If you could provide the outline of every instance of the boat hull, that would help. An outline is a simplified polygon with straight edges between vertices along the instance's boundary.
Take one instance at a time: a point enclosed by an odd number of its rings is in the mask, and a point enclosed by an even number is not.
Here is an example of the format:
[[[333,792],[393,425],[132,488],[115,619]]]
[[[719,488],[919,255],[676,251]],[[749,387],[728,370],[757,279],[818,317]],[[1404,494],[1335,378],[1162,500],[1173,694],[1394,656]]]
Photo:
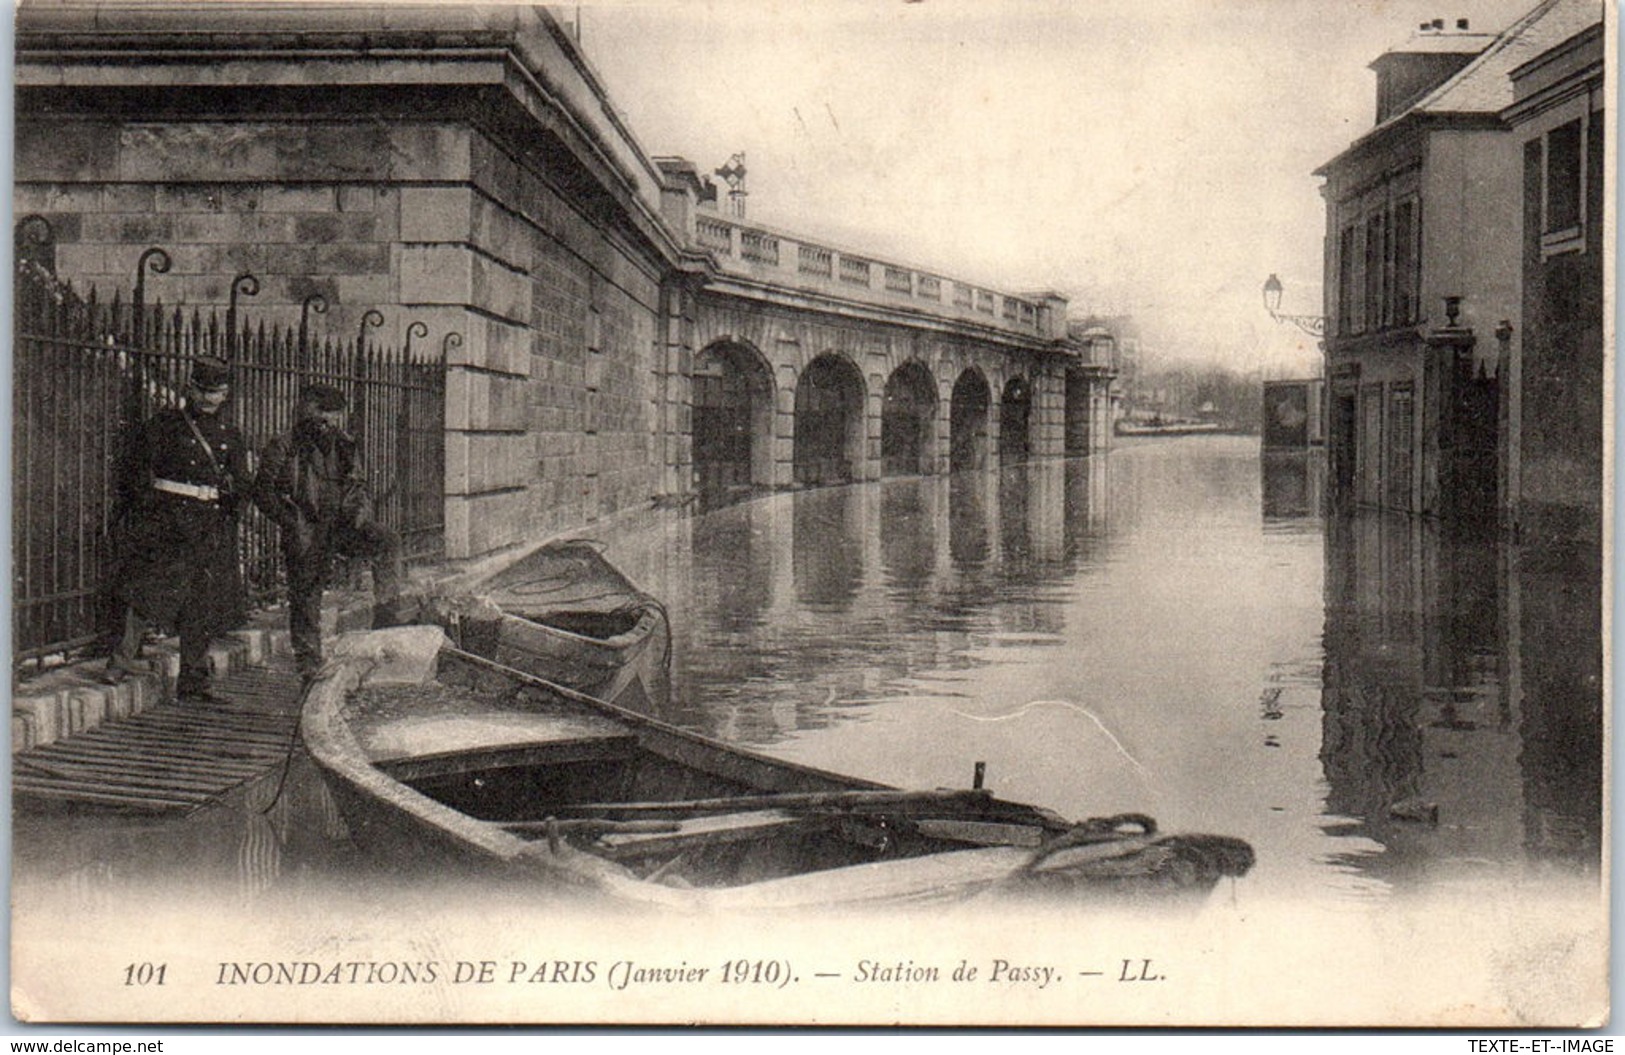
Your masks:
[[[961,900],[996,890],[1013,894],[1051,890],[1095,898],[1138,890],[1207,891],[1221,874],[1239,875],[1251,865],[1251,851],[1234,839],[1202,844],[1204,855],[1185,853],[1179,838],[1158,836],[1149,820],[1072,825],[1052,813],[971,790],[909,792],[740,750],[450,647],[437,627],[417,627],[350,635],[341,640],[336,667],[310,687],[302,728],[311,755],[325,775],[360,847],[420,866],[426,860],[505,871],[552,886],[665,909],[708,911],[876,906]]]
[[[596,545],[579,539],[548,544],[477,587],[472,596],[441,600],[439,621],[461,648],[618,706],[647,711],[661,707],[669,693],[671,630],[663,605],[640,589],[603,557]]]

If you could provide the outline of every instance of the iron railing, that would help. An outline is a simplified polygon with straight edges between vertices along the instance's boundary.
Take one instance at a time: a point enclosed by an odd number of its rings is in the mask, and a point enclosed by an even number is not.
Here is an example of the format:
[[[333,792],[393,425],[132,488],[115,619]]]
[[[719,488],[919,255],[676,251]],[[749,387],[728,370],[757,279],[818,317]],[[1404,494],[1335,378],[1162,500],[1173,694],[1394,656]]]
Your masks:
[[[162,249],[152,248],[141,256],[133,298],[101,301],[95,288],[82,295],[52,274],[48,224],[32,216],[19,223],[14,307],[13,442],[13,594],[14,662],[72,650],[95,642],[111,628],[107,589],[114,561],[115,466],[135,430],[155,411],[178,401],[191,359],[209,353],[231,362],[234,385],[227,411],[255,449],[293,424],[298,390],[309,381],[335,384],[351,397],[351,428],[357,435],[381,522],[399,532],[408,561],[434,560],[444,554],[444,448],[445,352],[463,339],[453,332],[429,346],[427,326],[413,321],[401,349],[383,348],[368,336],[386,320],[376,308],[366,311],[356,335],[315,337],[310,322],[328,309],[320,294],[305,298],[298,325],[250,325],[239,318],[239,298],[258,293],[258,280],[248,273],[235,276],[225,314],[146,304],[146,272],[165,273],[170,259]],[[243,518],[240,553],[252,598],[264,602],[277,594],[282,578],[275,527],[251,508]]]

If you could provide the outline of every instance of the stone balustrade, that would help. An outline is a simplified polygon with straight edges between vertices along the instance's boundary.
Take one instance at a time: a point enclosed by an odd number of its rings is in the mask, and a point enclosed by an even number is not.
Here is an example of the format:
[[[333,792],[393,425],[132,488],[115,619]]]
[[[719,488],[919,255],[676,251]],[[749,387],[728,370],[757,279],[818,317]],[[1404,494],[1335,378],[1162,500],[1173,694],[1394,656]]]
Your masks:
[[[754,223],[702,212],[694,217],[694,241],[713,255],[724,274],[732,274],[789,289],[822,293],[891,308],[903,308],[957,322],[968,322],[1031,340],[1057,340],[1065,335],[1064,305],[1060,300],[1060,310],[1038,298],[1023,297],[955,281],[899,263],[878,261],[869,256],[850,253]]]

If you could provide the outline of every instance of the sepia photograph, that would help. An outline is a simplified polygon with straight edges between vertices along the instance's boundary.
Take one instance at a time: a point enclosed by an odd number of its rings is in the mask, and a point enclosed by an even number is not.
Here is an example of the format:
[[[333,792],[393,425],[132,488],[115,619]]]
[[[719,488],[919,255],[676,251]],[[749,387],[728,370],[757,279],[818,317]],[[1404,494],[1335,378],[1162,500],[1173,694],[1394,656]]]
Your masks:
[[[1613,465],[1615,8],[1601,0],[630,0],[545,6],[399,0],[24,0],[13,9],[10,1009],[15,1026],[996,1027],[1595,1030],[1610,1024],[1610,745]]]

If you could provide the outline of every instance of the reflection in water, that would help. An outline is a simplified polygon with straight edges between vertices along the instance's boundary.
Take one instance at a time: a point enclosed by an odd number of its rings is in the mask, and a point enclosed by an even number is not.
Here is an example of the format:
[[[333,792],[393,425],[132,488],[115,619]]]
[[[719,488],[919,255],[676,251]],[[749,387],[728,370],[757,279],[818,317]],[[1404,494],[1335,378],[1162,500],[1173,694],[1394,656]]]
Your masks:
[[[862,501],[867,495],[861,488],[835,487],[796,493],[793,506],[793,567],[798,601],[808,607],[844,611],[850,608],[863,582],[864,560]]]
[[[1559,860],[1594,869],[1600,829],[1600,682],[1586,677],[1570,646],[1598,630],[1597,607],[1568,603],[1583,586],[1571,575],[1555,582],[1516,572],[1510,555],[1494,544],[1461,538],[1428,522],[1397,515],[1365,512],[1333,518],[1328,524],[1322,760],[1328,787],[1327,812],[1358,820],[1354,832],[1376,841],[1386,852],[1361,858],[1358,866],[1391,882],[1442,869],[1517,864],[1522,850],[1533,860]],[[1544,672],[1540,691],[1532,691],[1531,668]],[[1531,620],[1528,605],[1536,599],[1547,608]],[[1525,618],[1508,618],[1514,605],[1523,607]]]
[[[939,489],[927,486],[923,477],[909,477],[888,482],[880,492],[879,529],[882,564],[888,585],[905,598],[911,595],[928,596],[937,563],[937,525],[940,518],[935,500]]]
[[[991,558],[991,550],[988,532],[989,485],[998,478],[984,471],[954,473],[949,479],[949,552],[955,567],[970,569],[981,567]]]
[[[1323,506],[1326,470],[1325,451],[1318,449],[1292,451],[1268,450],[1262,452],[1260,462],[1262,477],[1262,512],[1265,523],[1276,527],[1301,526],[1307,529],[1317,529]]]
[[[673,698],[661,715],[686,727],[796,760],[907,787],[965,786],[981,760],[995,791],[1079,817],[1133,810],[1152,812],[1165,828],[1224,832],[1250,841],[1259,865],[1244,883],[1271,896],[1381,897],[1391,890],[1510,873],[1533,863],[1595,873],[1599,866],[1602,767],[1599,561],[1593,555],[1512,550],[1446,537],[1418,521],[1379,515],[1319,517],[1319,458],[1261,462],[1256,439],[1211,436],[1127,444],[1107,455],[768,496],[699,515],[672,510],[602,533],[612,560],[668,605],[674,626]],[[188,819],[131,820],[102,814],[18,816],[13,839],[18,874],[95,911],[134,879],[177,875],[251,903],[320,879],[417,875],[413,862],[373,861],[351,848],[333,800],[306,761],[296,759],[281,797],[262,783]]]
[[[1603,712],[1603,605],[1601,556],[1597,546],[1529,545],[1510,556],[1506,626],[1515,646],[1509,650],[1508,683],[1519,702],[1526,840],[1529,854],[1596,868],[1599,861],[1604,763]]]

